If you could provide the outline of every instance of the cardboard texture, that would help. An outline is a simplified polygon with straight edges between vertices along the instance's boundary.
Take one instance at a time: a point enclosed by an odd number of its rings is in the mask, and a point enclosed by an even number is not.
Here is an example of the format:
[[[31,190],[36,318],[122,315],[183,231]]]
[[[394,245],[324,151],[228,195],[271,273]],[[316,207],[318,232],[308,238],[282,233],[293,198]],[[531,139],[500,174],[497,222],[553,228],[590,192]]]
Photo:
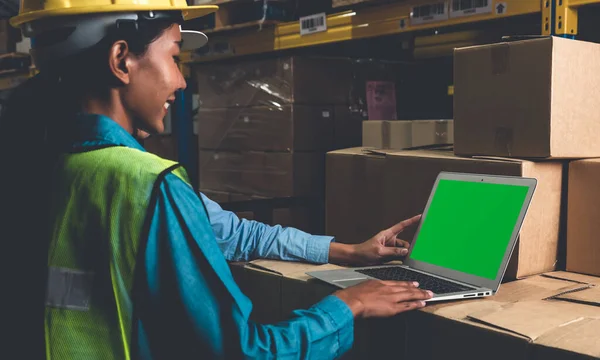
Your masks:
[[[591,159],[571,162],[569,166],[567,235],[567,270],[595,275],[600,275],[600,243],[598,239],[600,228],[598,217],[600,213],[600,192],[598,185],[600,178],[600,159]]]
[[[548,294],[559,294],[566,289],[580,289],[581,293],[589,291],[588,284],[547,277],[543,275],[502,285],[496,296],[484,299],[472,300],[434,304],[409,315],[406,359],[435,359],[440,358],[455,359],[561,359],[565,358],[586,359],[589,355],[598,356],[600,348],[597,338],[590,336],[600,314],[600,307],[584,305],[560,300],[548,299]],[[578,274],[570,274],[576,278]],[[560,357],[567,355],[572,357]]]
[[[445,145],[452,144],[454,140],[453,120],[425,120],[403,121],[369,120],[363,122],[363,147],[372,147],[378,149],[387,149],[398,150],[414,148],[428,147],[436,145]]]
[[[455,49],[454,57],[454,113],[456,137],[455,152],[460,155],[486,155],[534,158],[582,158],[600,156],[600,142],[595,140],[600,130],[597,100],[585,94],[595,93],[600,87],[600,79],[589,75],[600,72],[600,45],[554,37],[545,38]]]
[[[436,178],[441,171],[533,177],[538,179],[537,188],[520,233],[520,239],[517,244],[505,275],[505,281],[554,270],[557,262],[561,205],[563,165],[559,162],[535,162],[513,159],[491,158],[462,158],[445,151],[391,151],[366,154],[360,148],[331,151],[327,156],[326,215],[326,230],[329,235],[336,236],[337,241],[348,243],[359,243],[397,222],[423,212]],[[400,237],[409,241],[413,239],[415,229],[407,229]]]
[[[298,196],[317,197],[322,196],[324,184],[324,154],[316,153],[282,153],[199,151],[200,189],[206,189],[267,197],[289,197]]]
[[[342,104],[347,103],[349,90],[352,85],[352,63],[349,59],[335,58],[296,57],[293,56],[232,63],[215,63],[194,65],[193,69],[197,82],[201,108],[217,108],[259,106],[271,106],[279,104]]]
[[[313,106],[293,105],[272,106],[200,110],[197,115],[198,123],[199,145],[201,149],[209,149],[247,151],[327,151],[333,149],[334,135],[334,108],[327,106]]]

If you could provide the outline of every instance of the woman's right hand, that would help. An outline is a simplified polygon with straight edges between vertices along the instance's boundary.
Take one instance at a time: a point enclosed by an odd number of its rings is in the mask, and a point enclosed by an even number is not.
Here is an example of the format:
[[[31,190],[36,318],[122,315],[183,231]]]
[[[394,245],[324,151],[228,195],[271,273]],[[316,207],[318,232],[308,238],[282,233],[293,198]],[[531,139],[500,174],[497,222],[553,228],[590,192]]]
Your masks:
[[[356,318],[385,317],[389,317],[404,312],[424,307],[426,300],[433,297],[433,293],[429,291],[419,289],[417,283],[412,282],[368,280],[357,285],[335,292],[334,294],[348,305]]]

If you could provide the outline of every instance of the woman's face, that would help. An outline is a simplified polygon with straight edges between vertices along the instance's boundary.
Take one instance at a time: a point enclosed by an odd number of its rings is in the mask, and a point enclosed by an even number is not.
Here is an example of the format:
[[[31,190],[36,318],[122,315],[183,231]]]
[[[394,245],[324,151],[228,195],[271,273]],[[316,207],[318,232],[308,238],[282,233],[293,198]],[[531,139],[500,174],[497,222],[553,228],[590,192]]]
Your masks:
[[[128,66],[129,76],[129,81],[122,94],[122,101],[126,112],[133,121],[133,125],[151,134],[157,134],[164,131],[164,125],[163,121],[169,107],[175,101],[175,91],[186,88],[186,83],[180,71],[178,63],[181,44],[181,36],[178,24],[174,24],[164,31],[160,37],[150,44],[146,52],[141,56],[135,58]]]

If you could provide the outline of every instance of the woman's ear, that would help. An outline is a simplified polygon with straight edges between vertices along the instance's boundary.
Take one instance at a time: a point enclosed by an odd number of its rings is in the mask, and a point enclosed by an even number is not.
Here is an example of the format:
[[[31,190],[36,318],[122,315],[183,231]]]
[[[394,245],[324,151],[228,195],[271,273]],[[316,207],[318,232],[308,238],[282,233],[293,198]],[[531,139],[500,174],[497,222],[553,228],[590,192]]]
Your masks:
[[[127,41],[119,40],[113,44],[110,50],[109,57],[109,67],[111,72],[121,83],[126,84],[130,84],[130,75],[132,68],[134,60],[128,46]]]

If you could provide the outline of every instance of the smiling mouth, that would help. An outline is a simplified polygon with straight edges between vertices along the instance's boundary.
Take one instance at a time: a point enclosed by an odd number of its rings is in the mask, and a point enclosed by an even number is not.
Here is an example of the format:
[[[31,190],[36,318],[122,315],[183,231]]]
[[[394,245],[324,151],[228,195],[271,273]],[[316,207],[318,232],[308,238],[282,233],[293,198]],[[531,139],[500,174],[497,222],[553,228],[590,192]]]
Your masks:
[[[166,112],[167,110],[168,112],[169,107],[176,101],[173,99],[169,98],[164,104],[163,106]]]

